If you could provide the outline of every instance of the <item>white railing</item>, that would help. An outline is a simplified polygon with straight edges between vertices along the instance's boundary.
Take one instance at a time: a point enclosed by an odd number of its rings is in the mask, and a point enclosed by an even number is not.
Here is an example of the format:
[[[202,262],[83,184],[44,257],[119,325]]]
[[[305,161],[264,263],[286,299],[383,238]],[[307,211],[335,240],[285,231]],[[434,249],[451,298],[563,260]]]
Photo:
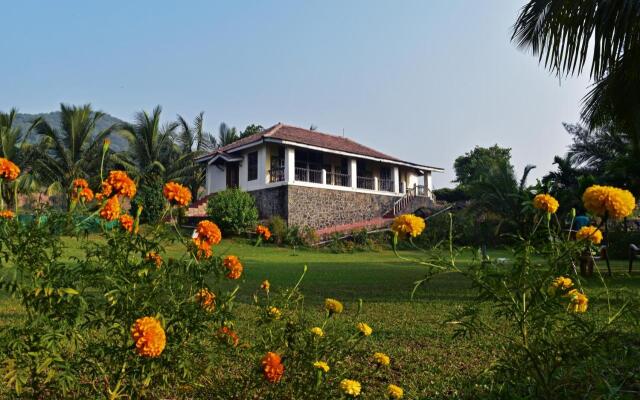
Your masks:
[[[435,197],[433,193],[429,188],[422,185],[417,185],[413,187],[408,189],[407,189],[406,193],[399,199],[394,203],[393,208],[393,215],[396,216],[404,210],[407,206],[412,201],[414,197],[426,197],[435,202]]]
[[[322,170],[309,169],[296,167],[295,170],[295,180],[303,182],[322,183]]]
[[[279,167],[281,168],[273,168],[269,170],[268,171],[269,179],[269,183],[281,182],[285,180],[285,171],[283,167]]]
[[[379,179],[379,190],[381,191],[394,192],[394,180],[392,179]]]
[[[350,180],[350,175],[348,174],[337,173],[327,172],[326,177],[326,183],[330,185],[338,186],[349,187],[351,183]]]

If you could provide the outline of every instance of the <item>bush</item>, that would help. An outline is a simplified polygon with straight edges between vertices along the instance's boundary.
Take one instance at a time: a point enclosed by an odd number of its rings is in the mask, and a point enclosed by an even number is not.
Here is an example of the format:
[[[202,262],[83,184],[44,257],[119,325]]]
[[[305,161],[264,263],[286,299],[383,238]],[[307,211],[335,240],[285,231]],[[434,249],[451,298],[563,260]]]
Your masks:
[[[249,229],[253,229],[256,225],[258,220],[258,211],[255,203],[255,199],[250,194],[239,189],[228,189],[214,195],[208,200],[207,207],[207,214],[219,225],[223,232],[238,235]]]
[[[141,185],[138,188],[136,197],[131,201],[132,209],[132,213],[135,215],[139,206],[143,207],[140,217],[141,222],[145,223],[154,224],[158,222],[162,215],[165,205],[165,200],[162,192],[163,186],[160,180],[151,180],[150,183]]]
[[[276,215],[271,218],[268,223],[268,226],[271,232],[273,240],[277,245],[281,245],[285,242],[287,235],[288,230],[286,221],[280,216]]]
[[[315,229],[307,226],[302,227],[294,226],[289,226],[283,218],[279,216],[273,216],[269,221],[268,225],[275,243],[280,246],[284,245],[291,246],[311,246],[319,241],[319,237]]]

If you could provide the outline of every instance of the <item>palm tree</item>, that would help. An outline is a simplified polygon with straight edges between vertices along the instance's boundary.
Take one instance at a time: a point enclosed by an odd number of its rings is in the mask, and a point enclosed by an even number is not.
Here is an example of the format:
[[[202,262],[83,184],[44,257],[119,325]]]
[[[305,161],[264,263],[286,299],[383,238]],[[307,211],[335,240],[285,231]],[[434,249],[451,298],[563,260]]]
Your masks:
[[[232,143],[238,140],[239,136],[236,127],[229,127],[226,123],[222,122],[219,127],[218,138],[217,143],[219,147],[222,147]]]
[[[582,73],[585,65],[590,65],[590,75],[595,83],[590,92],[585,96],[582,117],[593,128],[613,123],[616,129],[629,137],[634,156],[640,156],[640,17],[640,1],[606,0],[530,0],[522,9],[515,25],[512,39],[516,41],[519,47],[530,49],[549,70],[564,76]]]
[[[206,170],[202,165],[195,163],[195,158],[217,147],[217,140],[209,133],[204,131],[204,112],[200,112],[194,120],[192,126],[179,114],[177,118],[181,129],[176,139],[180,147],[180,153],[183,155],[188,155],[188,161],[191,165],[192,171],[192,175],[186,179],[186,184],[190,189],[194,197],[197,197],[199,188],[204,184],[206,177]]]
[[[61,127],[53,127],[43,120],[35,126],[35,131],[43,137],[47,147],[37,160],[36,167],[47,183],[68,194],[72,181],[76,178],[92,178],[96,176],[101,162],[101,150],[105,139],[115,130],[116,126],[112,125],[101,131],[94,134],[97,122],[105,115],[101,112],[92,110],[91,105],[75,106],[61,104],[60,108],[61,116]]]

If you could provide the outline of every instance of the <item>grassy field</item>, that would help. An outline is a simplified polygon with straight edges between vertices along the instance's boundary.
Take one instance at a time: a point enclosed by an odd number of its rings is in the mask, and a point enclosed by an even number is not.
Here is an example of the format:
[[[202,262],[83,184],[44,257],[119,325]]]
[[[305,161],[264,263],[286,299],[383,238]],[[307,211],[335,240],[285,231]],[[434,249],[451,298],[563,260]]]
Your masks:
[[[473,300],[473,293],[468,282],[456,274],[440,275],[419,289],[412,301],[409,296],[415,281],[423,278],[424,268],[400,260],[389,250],[335,254],[327,251],[297,250],[267,246],[257,248],[244,241],[225,240],[217,249],[218,253],[239,255],[245,267],[239,299],[239,327],[243,324],[243,318],[250,319],[254,317],[250,301],[251,295],[264,279],[269,279],[274,290],[294,285],[302,273],[305,264],[309,268],[301,286],[307,306],[320,316],[322,312],[321,302],[328,296],[344,301],[347,315],[355,313],[359,298],[364,302],[361,319],[369,322],[375,331],[368,349],[386,352],[394,359],[391,379],[396,379],[406,390],[409,398],[446,398],[460,393],[471,379],[485,370],[495,358],[499,339],[486,334],[467,339],[453,339],[453,328],[445,322],[452,312]],[[628,277],[624,260],[613,262],[615,276],[607,281],[612,289],[627,287],[637,291],[640,285],[640,272]],[[10,324],[20,318],[21,310],[14,300],[3,295],[0,299],[0,326]],[[176,245],[167,249],[167,256],[179,256],[183,249]],[[512,257],[508,251],[490,251],[492,257]],[[68,256],[79,253],[74,243],[68,240]],[[597,293],[593,293],[591,307],[596,308],[603,305],[597,299]],[[470,262],[471,253],[460,261]],[[596,284],[595,277],[587,286]]]

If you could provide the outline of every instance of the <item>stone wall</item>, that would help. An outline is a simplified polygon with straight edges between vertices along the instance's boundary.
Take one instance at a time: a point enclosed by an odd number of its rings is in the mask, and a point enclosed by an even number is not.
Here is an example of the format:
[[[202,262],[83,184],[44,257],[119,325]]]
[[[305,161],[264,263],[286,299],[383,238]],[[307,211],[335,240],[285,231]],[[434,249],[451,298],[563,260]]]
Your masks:
[[[287,187],[287,220],[290,225],[307,226],[317,229],[379,218],[392,209],[394,203],[399,197],[338,190],[315,188],[291,185]]]
[[[257,190],[248,192],[255,198],[260,218],[263,219],[267,219],[273,216],[278,215],[287,220],[287,186],[279,186],[279,187]]]

